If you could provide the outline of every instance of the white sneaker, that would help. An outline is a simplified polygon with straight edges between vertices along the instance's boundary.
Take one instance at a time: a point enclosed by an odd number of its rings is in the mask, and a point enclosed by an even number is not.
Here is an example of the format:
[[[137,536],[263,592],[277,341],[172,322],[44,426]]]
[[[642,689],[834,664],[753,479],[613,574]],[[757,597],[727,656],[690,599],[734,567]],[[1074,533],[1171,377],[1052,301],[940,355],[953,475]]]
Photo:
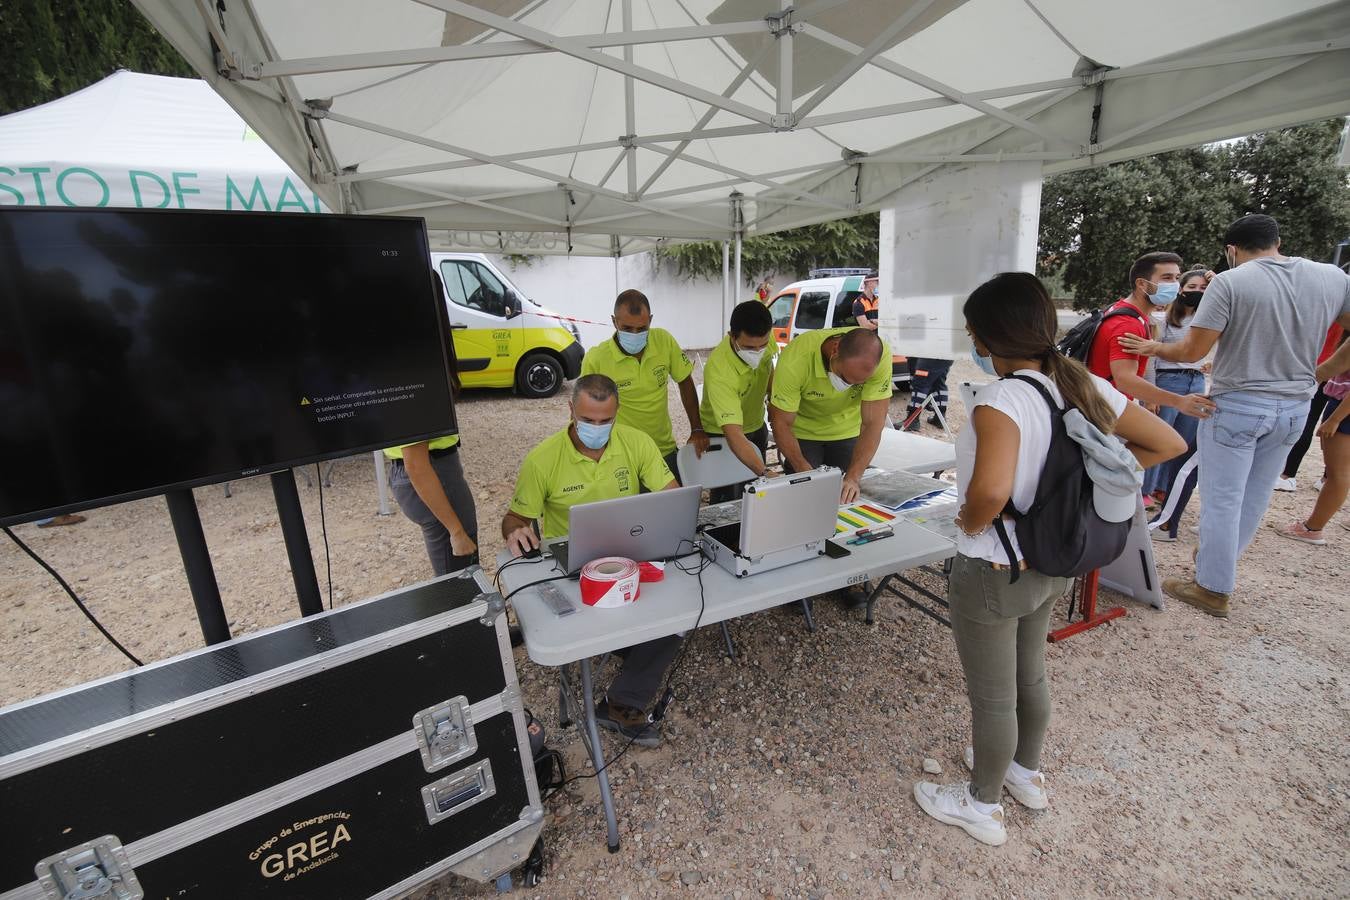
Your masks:
[[[1297,489],[1296,479],[1291,477],[1287,478],[1282,477],[1277,479],[1274,486],[1274,490],[1286,492],[1295,492]]]
[[[1325,476],[1324,476],[1317,479],[1314,485],[1314,489],[1320,492],[1324,486],[1325,482]]]
[[[941,822],[962,828],[971,836],[982,843],[993,846],[1001,846],[1007,841],[1007,834],[1004,822],[1004,811],[1002,805],[994,805],[990,813],[982,813],[977,810],[966,781],[942,786],[925,780],[914,784],[913,791],[916,801],[927,814]]]
[[[1035,810],[1042,810],[1048,808],[1048,794],[1045,787],[1044,775],[1040,772],[1034,772],[1028,780],[1016,776],[1011,767],[1005,774],[1003,784],[1014,798],[1025,807]],[[974,758],[973,747],[967,746],[964,756],[965,767],[974,772]]]

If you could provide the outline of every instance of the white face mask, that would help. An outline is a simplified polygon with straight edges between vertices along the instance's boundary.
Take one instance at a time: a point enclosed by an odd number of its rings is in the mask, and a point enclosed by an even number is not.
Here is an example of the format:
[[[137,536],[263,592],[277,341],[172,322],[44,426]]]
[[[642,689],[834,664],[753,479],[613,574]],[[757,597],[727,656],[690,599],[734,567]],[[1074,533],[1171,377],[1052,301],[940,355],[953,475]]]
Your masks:
[[[837,392],[843,392],[849,390],[853,385],[846,381],[841,377],[835,374],[832,368],[828,369],[828,377],[831,384]]]
[[[751,350],[738,347],[735,347],[735,354],[752,369],[757,369],[766,352],[765,348],[761,348],[757,350]]]

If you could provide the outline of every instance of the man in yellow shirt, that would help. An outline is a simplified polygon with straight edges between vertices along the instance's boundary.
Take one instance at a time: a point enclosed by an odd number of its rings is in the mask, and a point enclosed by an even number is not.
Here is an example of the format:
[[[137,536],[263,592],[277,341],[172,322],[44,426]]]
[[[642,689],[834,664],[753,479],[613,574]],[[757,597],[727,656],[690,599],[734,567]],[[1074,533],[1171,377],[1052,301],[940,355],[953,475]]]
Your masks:
[[[569,529],[569,512],[572,505],[638,494],[644,487],[647,491],[669,490],[678,486],[652,438],[642,431],[617,422],[621,406],[618,386],[606,375],[587,374],[575,381],[570,407],[572,419],[566,428],[547,438],[527,454],[519,472],[515,492],[500,529],[512,556],[518,557],[540,546],[539,524],[545,541],[565,536]],[[681,638],[672,635],[618,651],[624,660],[623,669],[610,685],[606,698],[596,709],[597,724],[616,731],[640,745],[651,747],[660,744],[660,730],[645,711],[657,696],[665,672],[679,649]]]
[[[708,435],[724,437],[726,446],[752,472],[761,475],[766,474],[767,432],[765,425],[765,401],[773,375],[773,360],[778,348],[772,334],[772,316],[767,307],[755,299],[740,304],[731,312],[729,333],[710,354],[704,369],[703,395],[700,410],[701,424]],[[736,498],[736,491],[733,487],[714,490],[710,499],[715,503]]]
[[[839,467],[844,473],[841,503],[853,503],[859,495],[859,480],[879,445],[892,391],[890,350],[876,332],[858,327],[806,332],[795,337],[780,354],[770,395],[769,416],[775,440],[784,459],[785,471],[799,472],[825,465]]]
[[[693,365],[673,337],[663,329],[650,327],[653,317],[648,298],[639,291],[629,289],[617,296],[612,317],[616,331],[612,339],[590,348],[583,360],[581,374],[605,374],[618,385],[620,405],[618,423],[644,432],[652,437],[671,471],[675,471],[676,444],[669,412],[667,382],[672,381],[678,385],[681,401],[690,422],[692,444],[700,457],[707,447],[708,439],[699,420],[697,393],[692,378]]]
[[[478,561],[476,506],[458,455],[460,439],[457,434],[383,450],[384,454],[391,461],[390,490],[405,516],[420,527],[434,574],[438,576],[463,569]]]

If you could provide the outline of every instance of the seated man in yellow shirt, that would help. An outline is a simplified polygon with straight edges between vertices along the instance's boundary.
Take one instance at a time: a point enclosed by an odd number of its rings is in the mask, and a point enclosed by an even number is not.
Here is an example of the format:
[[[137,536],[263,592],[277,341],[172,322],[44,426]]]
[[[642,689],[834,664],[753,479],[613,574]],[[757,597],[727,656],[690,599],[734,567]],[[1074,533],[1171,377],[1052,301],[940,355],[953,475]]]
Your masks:
[[[571,505],[634,495],[644,488],[649,491],[668,490],[678,486],[651,437],[641,431],[616,422],[621,407],[618,389],[610,377],[590,373],[576,380],[570,405],[572,420],[566,428],[545,439],[524,457],[514,494],[500,529],[510,551],[516,557],[540,546],[539,524],[545,541],[567,535]],[[660,691],[664,674],[679,649],[681,638],[671,635],[621,650],[623,668],[596,709],[597,723],[649,748],[660,744],[660,726],[651,721],[646,711]]]
[[[673,337],[663,329],[651,327],[653,316],[648,298],[639,291],[630,289],[618,294],[611,317],[616,330],[613,338],[591,348],[583,359],[581,375],[600,374],[608,376],[618,386],[620,405],[618,424],[637,429],[651,436],[672,472],[676,470],[675,458],[677,449],[669,411],[667,381],[675,381],[691,428],[690,444],[694,445],[699,456],[707,449],[708,439],[699,420],[698,398],[692,377],[693,365]]]
[[[794,338],[780,354],[770,397],[769,420],[787,472],[793,473],[829,464],[844,471],[841,503],[853,503],[859,495],[859,481],[879,446],[892,392],[890,350],[875,331],[857,328],[809,331]]]
[[[765,401],[773,376],[773,361],[778,349],[772,333],[772,315],[766,306],[755,299],[740,304],[731,312],[729,333],[710,354],[704,369],[704,381],[700,415],[702,426],[709,435],[724,437],[726,446],[756,476],[766,474],[767,430],[765,423]],[[734,487],[713,489],[710,499],[715,503],[735,499],[738,493]]]

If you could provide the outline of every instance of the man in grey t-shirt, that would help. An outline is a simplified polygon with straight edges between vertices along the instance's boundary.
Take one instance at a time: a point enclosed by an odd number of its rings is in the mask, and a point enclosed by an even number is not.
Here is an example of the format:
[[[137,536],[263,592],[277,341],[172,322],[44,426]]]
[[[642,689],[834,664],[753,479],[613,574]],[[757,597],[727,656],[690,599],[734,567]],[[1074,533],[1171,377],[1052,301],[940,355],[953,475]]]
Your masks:
[[[1215,413],[1201,423],[1198,434],[1201,504],[1200,542],[1194,579],[1168,578],[1162,582],[1165,592],[1214,616],[1228,616],[1229,597],[1236,584],[1236,562],[1258,529],[1288,450],[1300,434],[1316,384],[1316,358],[1333,321],[1350,329],[1350,277],[1334,266],[1281,255],[1277,221],[1266,215],[1247,215],[1231,224],[1223,237],[1230,268],[1211,281],[1184,341],[1164,345],[1128,334],[1119,340],[1129,351],[1175,362],[1200,361],[1217,344],[1210,395],[1218,403]]]

